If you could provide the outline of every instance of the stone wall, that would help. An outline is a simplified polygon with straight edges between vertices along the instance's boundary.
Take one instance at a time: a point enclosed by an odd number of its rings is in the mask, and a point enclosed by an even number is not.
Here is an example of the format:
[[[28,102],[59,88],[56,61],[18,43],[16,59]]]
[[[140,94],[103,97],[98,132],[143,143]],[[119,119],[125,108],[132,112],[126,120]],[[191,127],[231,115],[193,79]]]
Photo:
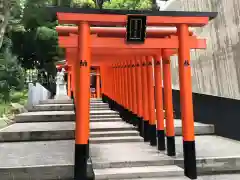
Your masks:
[[[192,76],[193,92],[236,99],[240,99],[240,0],[170,0],[162,10],[174,10],[197,11],[216,11],[219,13],[216,19],[215,19],[208,25],[203,28],[197,28],[193,30],[198,36],[207,39],[207,50],[194,50],[191,52],[192,68]],[[173,88],[179,89],[178,68],[176,57],[172,57],[172,72]]]
[[[39,104],[40,101],[49,99],[51,95],[51,93],[44,87],[39,83],[35,83],[37,84],[35,86],[33,83],[29,83],[28,86],[28,94],[27,107],[30,108],[35,105]]]

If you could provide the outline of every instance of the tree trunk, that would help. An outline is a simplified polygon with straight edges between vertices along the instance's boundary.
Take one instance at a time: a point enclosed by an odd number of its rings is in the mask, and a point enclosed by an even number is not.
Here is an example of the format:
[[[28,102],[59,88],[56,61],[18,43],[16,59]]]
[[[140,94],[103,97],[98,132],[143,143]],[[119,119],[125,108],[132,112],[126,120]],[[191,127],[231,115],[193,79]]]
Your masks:
[[[1,49],[3,42],[3,40],[6,29],[7,26],[10,18],[10,14],[11,16],[10,11],[11,11],[9,5],[10,5],[10,1],[9,3],[10,0],[4,0],[0,5],[0,12],[3,12],[1,13],[0,14],[0,49]]]
[[[152,11],[159,11],[159,6],[158,8],[156,0],[152,0]]]

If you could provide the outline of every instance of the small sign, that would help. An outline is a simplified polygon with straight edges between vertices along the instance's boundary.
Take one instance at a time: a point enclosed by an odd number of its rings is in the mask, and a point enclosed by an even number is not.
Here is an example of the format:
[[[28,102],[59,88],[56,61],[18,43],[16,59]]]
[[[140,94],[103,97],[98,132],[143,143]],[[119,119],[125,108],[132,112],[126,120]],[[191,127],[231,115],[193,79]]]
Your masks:
[[[190,64],[188,60],[185,60],[184,62],[184,66],[189,66]]]
[[[160,66],[161,65],[160,61],[156,61],[156,66]]]
[[[153,63],[149,61],[147,64],[149,66],[153,65],[151,64]]]
[[[163,63],[166,64],[170,64],[170,61],[168,60],[163,60]]]
[[[128,15],[127,24],[127,30],[126,39],[127,43],[144,43],[146,35],[146,16],[142,15]]]
[[[86,67],[87,65],[87,61],[86,60],[82,61],[81,59],[80,64],[81,67],[84,66]]]

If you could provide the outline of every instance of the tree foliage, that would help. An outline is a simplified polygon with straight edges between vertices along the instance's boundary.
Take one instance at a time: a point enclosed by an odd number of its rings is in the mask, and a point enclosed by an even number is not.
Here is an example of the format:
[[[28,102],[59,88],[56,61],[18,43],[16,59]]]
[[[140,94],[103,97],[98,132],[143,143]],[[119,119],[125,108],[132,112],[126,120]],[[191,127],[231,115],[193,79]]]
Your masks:
[[[22,16],[21,21],[23,28],[21,29],[13,29],[9,33],[5,34],[12,39],[13,45],[12,51],[18,58],[18,60],[24,69],[37,69],[41,72],[46,72],[50,76],[55,76],[56,72],[55,67],[55,61],[62,59],[64,55],[62,50],[58,46],[58,37],[55,28],[57,24],[57,21],[53,20],[47,12],[46,14],[45,7],[52,4],[52,0],[25,0],[24,8],[22,12]]]
[[[1,98],[6,102],[10,100],[10,94],[12,90],[22,90],[24,86],[24,75],[23,70],[19,64],[17,60],[17,57],[12,55],[10,49],[11,45],[10,41],[12,40],[7,39],[9,40],[4,40],[3,44],[4,48],[4,52],[2,49],[0,56],[0,86]]]
[[[104,2],[103,7],[105,9],[117,9],[134,10],[147,10],[152,8],[152,1],[150,0],[110,0],[112,1],[108,1]]]
[[[92,0],[72,0],[72,2],[71,6],[74,7],[89,8],[96,8],[96,5],[94,1]]]
[[[56,21],[52,21],[48,14],[46,12],[44,7],[51,5],[52,1],[50,0],[26,0],[25,7],[23,13],[22,23],[24,26],[24,30],[16,31],[12,31],[10,35],[13,41],[14,45],[13,52],[18,55],[18,58],[22,64],[24,68],[43,68],[50,62],[54,63],[54,60],[57,60],[62,57],[61,51],[59,50],[58,43],[58,38],[56,30],[55,32],[55,27],[58,23]]]
[[[19,25],[19,21],[20,21],[23,8],[23,5],[25,0],[0,0],[0,50],[2,45],[5,33],[6,33],[7,27],[13,27],[10,25]]]
[[[21,89],[24,81],[21,66],[25,69],[37,69],[44,74],[44,77],[49,76],[54,77],[56,73],[55,62],[64,58],[64,51],[58,47],[58,37],[55,28],[58,23],[50,17],[50,15],[45,11],[45,7],[49,5],[54,5],[71,7],[92,8],[101,8],[103,2],[103,8],[106,9],[144,10],[148,10],[152,8],[152,0],[110,0],[112,1],[104,0],[29,0],[0,0],[0,79],[0,92],[6,93],[4,94],[5,100],[9,99],[9,94],[12,89]],[[45,87],[49,85],[53,89],[52,85],[45,83]]]

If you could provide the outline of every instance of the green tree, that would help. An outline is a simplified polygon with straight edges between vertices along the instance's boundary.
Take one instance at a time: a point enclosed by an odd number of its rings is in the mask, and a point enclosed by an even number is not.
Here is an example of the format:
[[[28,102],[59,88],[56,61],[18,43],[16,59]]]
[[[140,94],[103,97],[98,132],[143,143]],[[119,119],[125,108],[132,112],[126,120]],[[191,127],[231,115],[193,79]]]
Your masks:
[[[76,7],[87,8],[96,8],[96,4],[95,3],[93,0],[72,0],[72,7]]]
[[[12,27],[15,25],[19,25],[20,20],[22,12],[24,5],[24,1],[26,0],[0,0],[0,50],[2,45],[5,33],[6,33],[8,27],[14,28]],[[18,26],[16,27],[19,28]]]
[[[152,8],[152,1],[150,0],[110,0],[112,1],[107,1],[103,3],[103,8],[106,9],[117,9],[134,10],[148,10]]]
[[[19,64],[17,60],[17,57],[11,54],[11,52],[10,48],[11,44],[10,39],[4,38],[3,46],[4,48],[4,52],[2,49],[0,56],[0,90],[3,100],[6,102],[10,100],[10,94],[12,90],[22,90],[24,86],[24,75],[23,70]]]
[[[26,69],[37,69],[47,74],[54,77],[56,73],[55,66],[55,61],[62,59],[64,55],[62,50],[58,46],[58,37],[55,28],[57,24],[57,21],[52,19],[46,11],[46,7],[52,4],[52,0],[26,0],[25,2],[21,20],[23,27],[22,29],[13,29],[6,35],[11,38],[13,43],[13,54],[17,55],[18,59],[22,66]],[[46,83],[45,86],[48,90],[49,83]],[[46,78],[43,82],[47,82]],[[55,88],[50,88],[53,90]]]

